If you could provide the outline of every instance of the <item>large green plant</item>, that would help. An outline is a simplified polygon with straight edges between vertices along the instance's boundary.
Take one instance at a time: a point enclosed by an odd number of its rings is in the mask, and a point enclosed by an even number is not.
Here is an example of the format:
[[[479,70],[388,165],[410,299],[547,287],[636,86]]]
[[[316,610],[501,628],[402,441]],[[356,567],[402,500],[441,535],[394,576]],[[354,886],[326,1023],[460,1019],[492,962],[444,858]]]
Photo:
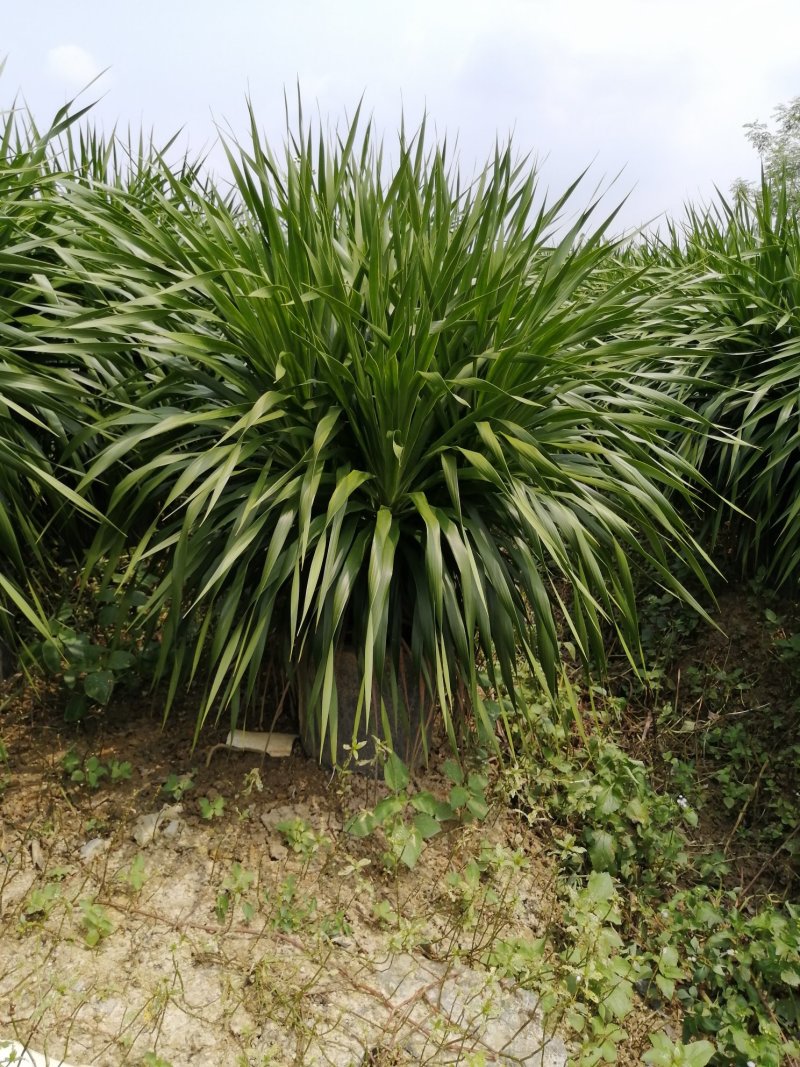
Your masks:
[[[40,129],[30,114],[12,105],[0,118],[0,443],[0,635],[12,644],[30,626],[46,634],[45,610],[36,593],[52,592],[53,560],[81,560],[106,502],[102,497],[93,501],[74,492],[91,452],[94,426],[104,413],[136,400],[126,390],[141,381],[141,375],[131,375],[131,360],[117,361],[115,355],[82,333],[78,319],[87,313],[104,314],[117,293],[96,284],[85,266],[76,274],[70,252],[78,224],[63,195],[68,184],[94,191],[94,196],[108,198],[123,188],[147,211],[150,190],[157,190],[160,202],[176,185],[186,187],[198,183],[198,165],[187,162],[174,171],[164,168],[164,152],[143,139],[123,145],[115,136],[103,137],[91,128],[75,126],[92,107],[75,108],[72,101],[59,111],[48,126]]]
[[[47,245],[57,209],[57,185],[67,176],[55,166],[51,146],[83,112],[71,112],[67,106],[58,113],[49,128],[41,133],[29,116],[12,109],[4,113],[0,122],[0,377],[0,635],[15,643],[19,617],[45,634],[46,629],[33,587],[36,574],[46,570],[61,516],[71,512],[93,512],[64,477],[58,460],[72,434],[80,427],[84,409],[81,379],[29,357],[58,297],[48,270],[55,260]]]
[[[228,151],[240,205],[186,195],[163,198],[157,219],[145,216],[131,196],[101,197],[82,187],[68,194],[82,230],[70,255],[118,298],[111,314],[88,313],[76,324],[82,336],[117,352],[147,384],[133,409],[123,408],[97,425],[98,452],[83,485],[109,484],[111,524],[92,552],[112,569],[146,560],[163,575],[149,606],[162,623],[163,670],[170,669],[173,694],[181,679],[204,673],[208,684],[200,721],[217,700],[235,711],[252,696],[266,656],[276,652],[310,672],[316,731],[337,746],[336,647],[356,647],[363,670],[363,716],[377,722],[372,679],[398,676],[402,655],[440,708],[451,742],[458,740],[453,711],[460,691],[489,728],[477,682],[476,655],[512,694],[518,653],[533,663],[543,683],[554,688],[560,660],[560,625],[585,659],[603,660],[605,627],[613,626],[632,660],[638,655],[633,571],[644,566],[666,587],[688,597],[671,573],[677,555],[703,576],[696,547],[671,498],[692,499],[695,471],[663,442],[694,425],[688,410],[636,372],[650,351],[646,342],[625,340],[653,302],[607,270],[615,246],[604,240],[605,223],[587,233],[588,210],[561,224],[575,187],[548,207],[537,196],[536,178],[506,148],[466,184],[440,148],[426,149],[423,131],[401,141],[391,169],[368,127],[359,136],[357,119],[340,140],[291,135],[280,161],[261,142],[254,121],[250,147]],[[133,542],[128,531],[145,522],[148,529]]]
[[[765,179],[758,190],[731,203],[722,196],[707,210],[690,209],[685,226],[673,228],[668,242],[657,243],[648,251],[655,264],[671,281],[681,313],[670,320],[674,338],[695,346],[695,379],[684,388],[683,397],[716,428],[715,433],[692,440],[692,457],[726,503],[715,496],[709,505],[709,524],[715,536],[727,529],[727,543],[743,570],[751,572],[762,566],[775,584],[796,583],[800,559],[800,233],[795,201],[786,185]]]

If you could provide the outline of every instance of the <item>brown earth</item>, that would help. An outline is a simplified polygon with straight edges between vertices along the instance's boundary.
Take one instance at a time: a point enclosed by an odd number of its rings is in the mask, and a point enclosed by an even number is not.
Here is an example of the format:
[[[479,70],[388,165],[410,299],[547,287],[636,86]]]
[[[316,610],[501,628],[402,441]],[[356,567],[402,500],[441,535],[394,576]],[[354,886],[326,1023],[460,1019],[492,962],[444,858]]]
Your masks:
[[[512,818],[435,837],[414,870],[386,873],[377,837],[357,840],[342,832],[344,818],[382,795],[376,783],[359,776],[333,778],[297,751],[282,760],[211,748],[224,739],[225,729],[207,731],[202,746],[191,752],[194,718],[190,701],[172,715],[164,732],[147,706],[124,706],[76,727],[64,724],[57,700],[29,694],[12,702],[0,713],[0,733],[9,754],[3,777],[0,841],[0,1041],[12,1039],[76,1064],[245,1065],[255,1064],[564,1063],[560,1041],[545,1046],[533,996],[498,982],[479,964],[483,951],[500,932],[541,929],[553,873],[537,842],[524,839]],[[484,845],[526,846],[530,869],[497,880],[496,903],[483,891],[476,896],[477,915],[466,916],[444,880]],[[103,778],[95,790],[65,774],[62,760],[72,751],[84,762],[93,755],[110,770],[113,761],[130,763],[130,779]],[[169,775],[189,775],[193,784],[179,798],[163,793]],[[275,826],[286,818],[303,820],[295,846]],[[221,815],[201,818],[199,799],[225,802]],[[444,780],[433,768],[419,783],[443,793]]]

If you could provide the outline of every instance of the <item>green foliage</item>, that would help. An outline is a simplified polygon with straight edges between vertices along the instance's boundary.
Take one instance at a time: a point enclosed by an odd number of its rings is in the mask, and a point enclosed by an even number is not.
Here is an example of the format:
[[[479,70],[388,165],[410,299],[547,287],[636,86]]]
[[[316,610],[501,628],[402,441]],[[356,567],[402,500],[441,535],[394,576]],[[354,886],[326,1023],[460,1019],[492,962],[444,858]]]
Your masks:
[[[118,761],[114,758],[109,765],[110,779],[113,782],[130,779],[132,771],[132,764],[128,761]]]
[[[24,914],[26,919],[46,919],[60,899],[61,895],[58,885],[51,881],[42,886],[34,886],[27,898],[25,905]]]
[[[800,759],[800,741],[793,741],[788,728],[782,745],[740,720],[724,719],[706,730],[703,737],[704,753],[714,763],[713,779],[719,785],[722,804],[735,815],[742,811],[744,830],[766,845],[774,847],[784,841],[797,825],[799,803],[797,795],[792,789]],[[783,717],[772,711],[776,728]]]
[[[302,818],[293,818],[279,823],[276,828],[284,837],[291,850],[300,855],[306,860],[310,860],[321,847],[328,847],[331,843],[329,837],[315,831]]]
[[[114,588],[99,589],[93,584],[78,597],[73,590],[77,577],[74,568],[54,569],[51,580],[51,594],[61,592],[63,599],[57,612],[46,620],[48,637],[27,647],[25,660],[33,663],[48,677],[61,683],[65,691],[65,718],[67,722],[80,721],[90,709],[108,705],[115,690],[121,685],[129,685],[148,673],[152,662],[154,643],[138,627],[138,612],[147,598],[144,590],[153,585],[153,575],[143,574],[138,584],[123,588],[119,575],[114,575]]]
[[[667,1003],[677,1007],[684,1020],[683,1042],[670,1042],[656,1034],[644,1062],[738,1064],[752,1062],[778,1067],[798,1055],[800,966],[800,911],[790,903],[754,905],[741,888],[724,887],[732,866],[721,854],[703,854],[694,838],[705,792],[689,765],[668,751],[663,754],[673,777],[694,799],[658,792],[646,767],[626,753],[613,739],[618,708],[595,688],[593,703],[574,691],[565,696],[560,717],[548,704],[535,707],[535,733],[518,765],[504,768],[501,780],[512,807],[549,839],[559,865],[559,890],[564,909],[547,937],[500,939],[492,948],[486,962],[547,998],[547,1010],[577,1034],[581,1050],[575,1064],[614,1063],[627,1020],[639,998],[655,1009]],[[736,775],[754,777],[751,741],[738,718],[725,725],[716,704],[711,726],[705,725],[707,751],[719,740],[719,769],[712,772],[714,796],[727,797]],[[746,838],[757,831],[769,849],[789,847],[798,821],[797,797],[784,795],[784,805],[764,804],[752,831],[739,820],[733,830]],[[717,694],[722,701],[741,696],[735,680],[730,691]],[[739,800],[755,803],[752,787],[731,806],[737,815]],[[786,740],[788,723],[777,722],[774,729]],[[478,870],[465,873],[477,886]],[[772,745],[772,758],[779,762],[778,744]]]
[[[73,628],[53,621],[51,625],[52,637],[34,649],[34,656],[49,675],[60,679],[69,692],[65,707],[65,718],[68,722],[77,721],[84,717],[91,705],[108,705],[117,680],[129,672],[135,662],[135,655],[127,650],[115,649],[93,642],[88,635],[76,632]]]
[[[277,930],[284,933],[295,932],[317,918],[317,901],[313,896],[300,900],[298,894],[297,875],[290,875],[284,881],[273,896],[266,896],[266,903],[271,909],[271,925]]]
[[[79,320],[83,343],[111,352],[131,402],[103,419],[80,491],[108,498],[109,517],[89,555],[115,571],[147,557],[161,576],[144,613],[162,624],[158,672],[175,692],[182,678],[204,675],[208,684],[199,722],[215,703],[237,710],[252,699],[267,650],[282,654],[317,739],[337,751],[338,703],[334,653],[339,644],[357,649],[363,675],[358,716],[385,739],[388,717],[373,683],[382,678],[404,706],[409,675],[438,707],[453,746],[458,744],[461,687],[491,738],[476,677],[476,652],[512,693],[519,650],[553,689],[560,659],[555,617],[563,618],[582,657],[602,661],[604,627],[613,626],[634,659],[637,647],[632,571],[646,565],[672,592],[689,596],[673,576],[674,557],[684,557],[704,581],[698,550],[671,496],[692,501],[695,473],[663,440],[700,428],[687,407],[655,390],[636,370],[651,346],[619,339],[655,310],[607,271],[615,251],[602,222],[591,232],[586,210],[564,236],[554,237],[574,190],[545,207],[532,176],[504,148],[473,183],[464,184],[442,148],[426,149],[423,131],[403,139],[391,174],[371,128],[356,121],[334,144],[291,131],[285,159],[275,158],[253,128],[251,145],[228,152],[243,210],[174,190],[143,213],[134,195],[95,199],[84,189],[66,189],[67,210],[78,224],[69,264],[107,294],[113,311]]]
[[[566,1024],[579,1044],[580,1052],[571,1062],[577,1067],[591,1067],[596,1063],[616,1063],[618,1046],[628,1035],[621,1024],[634,1008],[634,985],[643,970],[643,965],[625,944],[618,930],[622,917],[616,883],[607,872],[593,872],[581,887],[565,887],[565,906],[559,936],[563,946],[555,952],[547,939],[498,939],[491,947],[485,960],[488,964],[523,985],[543,994],[542,1008],[549,1016]]]
[[[460,928],[474,932],[481,938],[484,945],[495,945],[498,941],[490,922],[488,931],[479,932],[479,927],[489,916],[496,912],[500,926],[504,921],[504,910],[510,904],[515,876],[528,867],[528,860],[520,851],[510,852],[501,846],[491,847],[484,842],[477,853],[456,869],[449,871],[445,878],[445,894],[453,917]]]
[[[670,228],[669,240],[656,239],[641,255],[653,270],[646,284],[669,285],[682,293],[679,314],[671,315],[665,328],[675,342],[684,337],[695,350],[694,373],[678,391],[715,429],[711,433],[685,440],[691,457],[727,504],[720,508],[718,495],[711,498],[706,513],[706,529],[729,550],[743,572],[753,575],[761,569],[773,584],[794,586],[800,561],[800,485],[798,481],[800,395],[798,391],[798,309],[800,305],[800,223],[787,182],[764,180],[751,196],[729,202],[722,196],[706,210],[688,208],[686,223]]]
[[[73,783],[86,785],[93,790],[99,788],[102,779],[108,777],[112,783],[130,779],[132,771],[131,762],[112,759],[109,764],[104,763],[95,755],[90,755],[82,758],[71,748],[62,759],[61,763],[63,772]]]
[[[237,862],[232,865],[230,871],[223,880],[217,898],[215,908],[216,917],[220,923],[224,923],[234,905],[239,902],[244,922],[250,922],[255,912],[255,904],[247,895],[256,878],[255,873],[244,868]]]
[[[107,704],[121,683],[148,675],[166,683],[166,710],[187,682],[202,681],[197,731],[213,709],[237,716],[253,701],[268,666],[282,670],[317,741],[339,751],[338,649],[357,653],[356,722],[383,741],[385,797],[346,824],[355,838],[380,833],[385,867],[414,869],[430,839],[489,814],[486,777],[447,760],[443,790],[419,792],[390,742],[416,704],[437,713],[455,754],[469,742],[507,756],[501,782],[514,812],[543,833],[558,864],[561,914],[541,936],[499,937],[473,950],[495,969],[542,993],[542,1007],[577,1036],[579,1065],[615,1062],[637,999],[683,1013],[682,1042],[656,1032],[644,1063],[777,1065],[798,1057],[799,917],[794,905],[748,899],[727,846],[735,836],[774,860],[798,853],[796,707],[763,705],[755,728],[752,675],[739,663],[704,662],[671,681],[669,666],[697,627],[711,566],[694,539],[698,505],[710,540],[744,571],[795,593],[800,564],[800,227],[795,206],[796,100],[779,113],[777,134],[756,123],[749,134],[765,160],[765,181],[731,203],[723,198],[660,237],[626,245],[606,239],[611,218],[593,223],[593,204],[566,226],[576,186],[548,205],[509,144],[469,183],[441,148],[403,130],[393,165],[360,117],[329,141],[297,123],[280,158],[261,141],[254,116],[248,145],[227,145],[235,189],[224,197],[187,161],[170,168],[165,151],[73,129],[67,108],[44,133],[16,110],[0,120],[0,635],[65,688],[68,720]],[[482,849],[441,881],[448,908],[464,930],[505,902],[499,874],[519,861]],[[265,902],[276,930],[347,930],[344,910],[323,917],[290,876]],[[558,688],[564,658],[601,669],[620,658],[635,667],[625,700],[595,686]],[[131,777],[130,764],[69,751],[62,762],[67,779],[90,789]],[[218,921],[255,916],[254,874],[235,864],[218,887]],[[771,612],[771,661],[800,683],[800,640],[791,621]],[[632,731],[635,699],[645,703],[656,756],[652,770],[628,755],[617,723]],[[728,840],[704,855],[697,825],[710,794],[733,824]],[[308,864],[328,840],[300,819],[278,827],[294,854]],[[94,946],[113,929],[102,906],[87,898],[79,903],[86,943]],[[30,889],[24,921],[44,921],[62,897],[52,881]],[[373,914],[409,943],[417,935],[392,903],[377,901]],[[170,774],[162,790],[176,802],[194,787],[193,774]],[[138,855],[118,878],[134,894],[146,877]],[[220,818],[224,798],[198,798],[202,818]]]
[[[715,1047],[708,1041],[698,1041],[685,1044],[680,1041],[673,1043],[664,1032],[656,1032],[651,1036],[652,1046],[642,1057],[643,1061],[656,1067],[705,1067],[715,1054]]]
[[[161,788],[162,792],[171,797],[174,802],[180,801],[184,794],[194,788],[194,776],[195,772],[193,769],[190,773],[179,774],[171,772],[164,783]]]
[[[198,804],[202,818],[209,821],[222,816],[225,806],[225,802],[224,797],[218,795],[211,799],[204,797],[198,798]]]
[[[99,515],[94,508],[74,491],[75,478],[65,479],[58,460],[70,436],[80,428],[87,409],[83,397],[84,382],[34,350],[38,348],[38,334],[57,318],[58,289],[46,275],[54,260],[51,229],[59,182],[67,177],[53,157],[53,143],[83,112],[69,113],[69,105],[58,112],[49,128],[40,132],[32,118],[15,106],[0,113],[0,245],[4,249],[0,270],[0,635],[13,647],[20,647],[21,625],[46,639],[49,633],[37,589],[47,575],[59,537],[75,515]]]
[[[93,948],[102,940],[109,936],[114,930],[113,924],[103,907],[90,898],[84,898],[79,903],[82,924],[84,929],[84,941],[88,947]]]
[[[764,176],[772,183],[785,183],[795,201],[800,193],[800,97],[796,97],[774,109],[775,128],[771,129],[763,121],[756,121],[745,125],[747,138],[760,156]],[[754,195],[753,186],[739,181],[734,190],[741,195]]]
[[[346,822],[345,831],[357,838],[363,838],[380,829],[388,846],[383,855],[384,866],[393,870],[401,863],[411,870],[416,866],[427,840],[439,834],[445,826],[464,824],[476,819],[483,820],[488,815],[489,807],[486,799],[487,779],[476,771],[467,775],[454,760],[447,760],[441,768],[452,784],[446,801],[427,791],[418,791],[412,787],[408,770],[396,754],[388,752],[383,769],[385,783],[392,792],[376,804],[373,809],[360,811]]]
[[[647,667],[644,681],[650,681],[653,670],[673,661],[677,652],[697,630],[702,621],[695,611],[687,610],[687,606],[668,594],[644,592],[639,599],[640,637]]]
[[[127,868],[119,872],[117,876],[118,880],[124,883],[132,894],[138,894],[143,887],[147,877],[145,869],[144,858],[141,854],[137,854]]]
[[[796,992],[800,985],[800,909],[787,903],[783,908],[768,907],[751,913],[741,907],[735,892],[713,892],[703,885],[674,894],[662,913],[662,943],[675,945],[673,951],[681,955],[684,969],[676,993],[684,1012],[684,1037],[712,1034],[725,1063],[748,1059],[772,1067],[779,1067],[788,1057],[800,1055],[800,1000]]]
[[[697,825],[697,814],[682,795],[670,796],[655,792],[644,764],[632,758],[600,730],[587,736],[570,736],[566,717],[556,722],[548,705],[533,705],[534,727],[530,754],[521,768],[511,769],[505,780],[510,793],[509,802],[535,824],[545,819],[560,828],[554,843],[566,868],[576,874],[589,870],[609,872],[645,890],[656,890],[666,881],[674,880],[686,864],[685,828]],[[572,710],[568,700],[564,711]],[[535,774],[526,770],[535,765]]]
[[[799,677],[792,618],[782,616],[751,595],[743,593],[745,612],[753,612],[743,631],[733,635],[741,647],[742,666],[735,666],[728,652],[723,665],[703,655],[698,663],[686,662],[684,650],[678,681],[664,658],[659,680],[650,697],[654,705],[654,729],[670,745],[659,753],[668,770],[675,792],[691,796],[696,806],[708,792],[736,823],[737,834],[749,844],[784,857],[800,857],[800,845],[794,832],[800,818],[800,803],[797,790],[797,768],[800,764],[799,705],[794,695]],[[678,647],[671,644],[668,634],[663,646],[673,659],[682,655]],[[690,767],[696,762],[703,784]]]

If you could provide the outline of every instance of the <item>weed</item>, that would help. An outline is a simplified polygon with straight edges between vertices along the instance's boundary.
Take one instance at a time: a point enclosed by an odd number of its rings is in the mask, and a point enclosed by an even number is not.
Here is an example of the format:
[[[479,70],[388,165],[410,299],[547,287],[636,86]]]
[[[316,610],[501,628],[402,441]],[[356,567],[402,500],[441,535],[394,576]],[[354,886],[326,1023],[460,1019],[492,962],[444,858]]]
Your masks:
[[[323,847],[328,847],[331,843],[328,837],[315,831],[302,818],[293,818],[280,822],[276,828],[282,834],[288,845],[294,852],[302,856],[305,860],[309,860]]]
[[[49,628],[52,636],[33,648],[33,657],[48,675],[61,681],[67,692],[64,714],[66,722],[81,721],[92,707],[108,705],[116,687],[123,678],[129,677],[136,664],[137,656],[134,650],[110,646],[101,640],[95,641],[86,633],[66,624],[62,618],[50,619]]]
[[[184,794],[194,788],[194,777],[195,771],[194,770],[183,774],[170,773],[167,779],[161,787],[163,793],[171,797],[175,802],[180,801]]]
[[[351,936],[353,932],[346,915],[345,909],[341,908],[330,913],[323,915],[320,920],[319,929],[321,936],[329,940]]]
[[[46,919],[60,898],[60,891],[58,885],[50,882],[42,886],[35,886],[28,895],[25,906],[24,913],[26,919]]]
[[[80,901],[81,919],[84,930],[84,942],[91,948],[95,947],[99,942],[109,936],[113,931],[113,925],[104,908],[89,897]]]
[[[655,1034],[645,1061],[654,1064],[756,1063],[774,1067],[798,1054],[796,988],[800,988],[799,913],[791,904],[744,910],[737,891],[720,887],[730,865],[719,850],[691,857],[688,842],[697,825],[704,792],[691,762],[667,751],[663,755],[675,793],[657,792],[644,765],[627,754],[607,736],[605,710],[596,706],[593,732],[567,730],[568,717],[533,701],[528,709],[536,732],[523,759],[500,778],[511,805],[528,821],[548,831],[560,869],[557,885],[564,908],[549,937],[524,939],[500,937],[489,949],[485,962],[542,994],[554,1020],[562,1019],[580,1039],[579,1065],[614,1061],[638,994],[651,1006],[666,1002],[679,1007],[685,1021],[682,1043]],[[756,787],[769,796],[768,770],[758,770],[759,742],[739,716],[704,727],[705,759],[714,754],[711,779],[733,812],[741,812],[733,831],[741,831],[741,813],[755,803]],[[448,882],[451,895],[466,916],[481,892],[481,868],[474,860]],[[750,683],[734,670],[714,675],[714,699],[740,702]],[[759,807],[784,847],[796,804],[785,796],[785,806]],[[573,693],[568,702],[574,718],[580,699]],[[678,880],[690,886],[677,892],[669,888]]]
[[[118,873],[117,879],[124,884],[132,893],[136,894],[140,892],[146,880],[146,876],[144,858],[141,854],[137,854],[129,866]]]
[[[113,782],[121,781],[130,779],[132,774],[132,764],[128,761],[120,761],[113,759],[109,765],[110,775],[110,780]]]
[[[255,914],[255,904],[245,896],[255,880],[255,874],[245,869],[238,863],[234,863],[229,873],[222,882],[216,901],[215,910],[217,920],[223,924],[237,901],[241,903],[242,915],[245,922],[250,922]]]
[[[654,980],[665,995],[673,990],[684,1011],[684,1037],[713,1034],[720,1053],[735,1060],[738,1055],[769,1067],[778,1067],[784,1057],[800,1055],[800,1042],[795,1036],[798,1022],[796,989],[800,988],[800,909],[787,903],[782,909],[768,907],[751,914],[740,908],[736,893],[700,885],[674,894],[660,913],[660,959],[667,947],[670,960],[682,959],[682,965],[671,973],[676,987]],[[764,1004],[770,1004],[770,1012],[765,1014]]]
[[[385,783],[392,792],[369,810],[362,810],[345,823],[345,831],[357,838],[363,838],[380,828],[388,847],[383,854],[383,862],[386,869],[395,870],[400,863],[411,870],[416,866],[427,840],[439,834],[447,824],[456,825],[486,818],[489,808],[486,798],[487,778],[477,773],[466,774],[454,760],[447,760],[441,768],[452,784],[446,802],[427,791],[418,792],[411,788],[409,771],[396,754],[389,752],[385,758],[383,770]]]
[[[103,778],[109,778],[112,783],[130,779],[132,772],[132,767],[129,761],[120,762],[115,759],[108,764],[104,763],[95,755],[91,755],[82,760],[72,748],[62,758],[61,764],[63,772],[73,783],[86,785],[93,790],[98,789]]]
[[[245,776],[242,791],[242,796],[250,796],[254,789],[258,793],[263,792],[263,783],[260,772],[258,767],[253,767]]]
[[[681,1041],[673,1042],[664,1032],[657,1032],[651,1035],[651,1049],[644,1053],[642,1058],[644,1062],[655,1067],[705,1067],[715,1054],[715,1047],[708,1041],[698,1041],[685,1044]]]
[[[261,957],[251,968],[248,981],[249,997],[254,1013],[261,1017],[275,1021],[298,1037],[308,1036],[309,1031],[306,997],[309,984],[302,976],[298,968],[284,958]],[[268,1059],[265,1063],[284,1062],[280,1055],[276,1053],[276,1060]]]
[[[310,898],[303,902],[298,901],[297,876],[289,875],[279,887],[275,895],[265,894],[265,901],[271,908],[271,925],[280,932],[288,933],[300,929],[315,918],[317,911],[317,902],[315,898]]]
[[[224,797],[218,795],[211,799],[202,796],[198,801],[201,817],[206,820],[211,820],[221,817],[224,811],[225,805]]]
[[[393,927],[398,924],[399,917],[397,912],[391,904],[385,900],[375,901],[372,910],[372,916],[379,925]]]
[[[564,869],[578,876],[589,870],[610,872],[630,883],[658,892],[663,881],[674,879],[687,863],[685,828],[697,826],[697,814],[683,793],[673,797],[655,792],[643,763],[632,758],[600,733],[587,736],[584,745],[572,749],[565,726],[552,718],[546,706],[533,704],[530,711],[535,727],[535,754],[528,758],[536,763],[535,773],[529,773],[527,764],[511,770],[505,777],[509,805],[533,824],[555,824],[560,828],[552,841]]]

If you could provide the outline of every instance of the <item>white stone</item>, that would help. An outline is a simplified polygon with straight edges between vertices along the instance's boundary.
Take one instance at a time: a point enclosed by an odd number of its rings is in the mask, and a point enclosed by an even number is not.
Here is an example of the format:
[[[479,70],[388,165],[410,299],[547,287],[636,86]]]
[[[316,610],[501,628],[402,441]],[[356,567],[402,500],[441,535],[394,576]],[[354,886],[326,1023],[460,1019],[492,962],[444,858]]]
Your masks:
[[[159,833],[164,833],[173,838],[178,835],[184,822],[178,818],[183,809],[182,804],[176,804],[163,807],[159,812],[139,816],[134,823],[131,835],[140,847],[145,847],[153,842]]]
[[[96,858],[106,852],[109,848],[111,844],[111,839],[105,839],[98,837],[90,840],[83,845],[79,853],[80,859],[85,863],[90,863]]]

